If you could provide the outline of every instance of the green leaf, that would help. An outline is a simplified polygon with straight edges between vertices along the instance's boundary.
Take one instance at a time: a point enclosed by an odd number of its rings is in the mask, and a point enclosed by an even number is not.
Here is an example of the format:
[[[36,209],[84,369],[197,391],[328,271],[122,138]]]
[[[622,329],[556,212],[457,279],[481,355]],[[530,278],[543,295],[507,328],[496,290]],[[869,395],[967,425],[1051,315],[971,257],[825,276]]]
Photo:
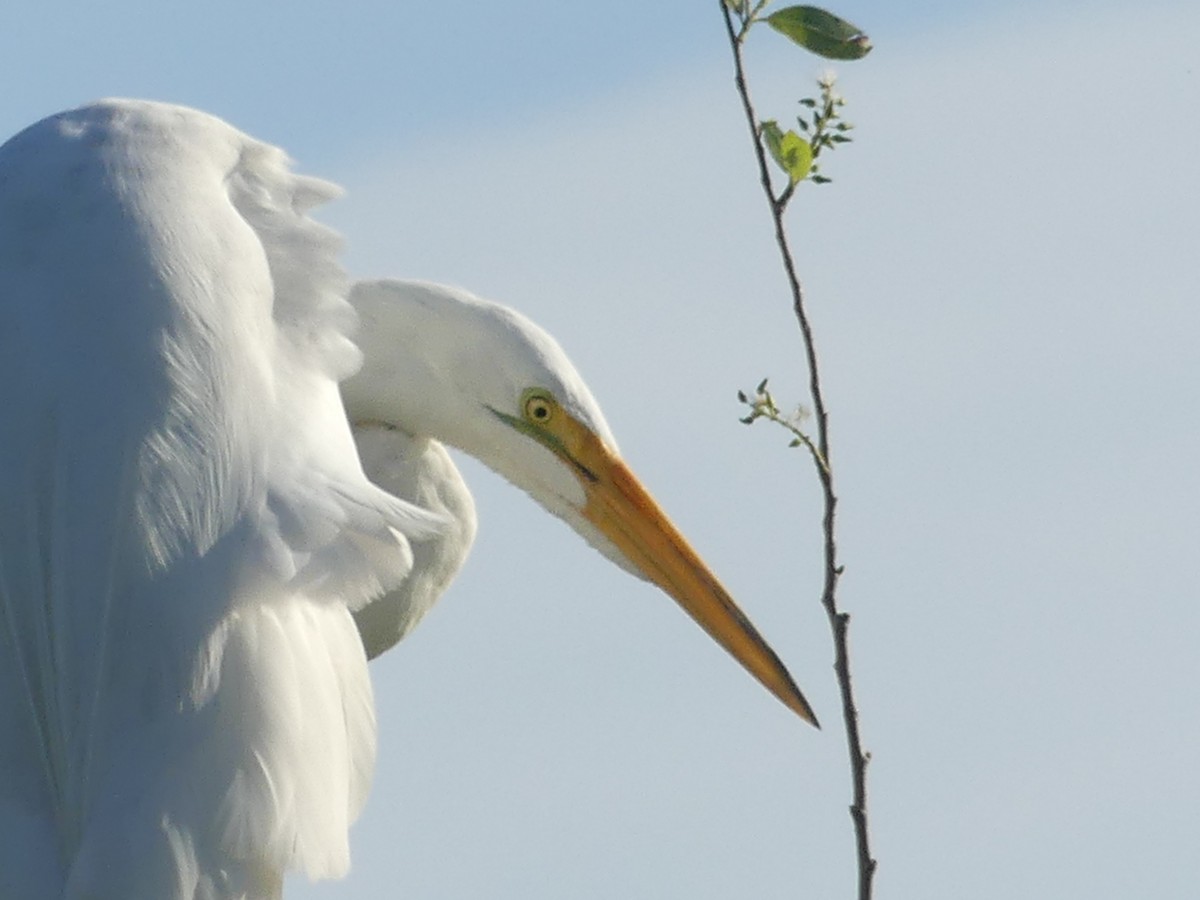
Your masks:
[[[870,40],[860,29],[848,22],[820,8],[809,6],[791,6],[773,13],[766,20],[770,26],[799,45],[822,57],[841,60],[853,60],[863,58],[872,48]]]
[[[776,120],[765,120],[760,123],[760,130],[770,149],[772,145],[777,146],[782,138],[782,133]]]
[[[793,131],[783,132],[773,119],[761,123],[761,131],[769,153],[785,174],[787,174],[791,183],[795,184],[807,177],[813,161],[813,151],[809,142]]]

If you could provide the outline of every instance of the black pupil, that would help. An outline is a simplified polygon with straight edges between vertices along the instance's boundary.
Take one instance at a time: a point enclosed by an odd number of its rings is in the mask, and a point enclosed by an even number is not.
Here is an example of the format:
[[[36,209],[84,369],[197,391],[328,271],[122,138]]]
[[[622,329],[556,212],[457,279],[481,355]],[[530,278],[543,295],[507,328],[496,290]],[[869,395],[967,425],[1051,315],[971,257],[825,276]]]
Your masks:
[[[534,417],[540,419],[545,419],[548,414],[548,410],[546,406],[542,404],[535,404],[533,411]]]

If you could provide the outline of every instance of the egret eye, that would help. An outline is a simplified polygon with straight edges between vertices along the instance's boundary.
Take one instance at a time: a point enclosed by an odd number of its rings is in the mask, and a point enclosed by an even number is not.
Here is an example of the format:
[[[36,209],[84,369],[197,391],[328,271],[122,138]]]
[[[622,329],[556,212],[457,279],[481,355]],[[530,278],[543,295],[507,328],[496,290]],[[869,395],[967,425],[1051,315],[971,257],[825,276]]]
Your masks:
[[[531,391],[526,394],[523,403],[523,409],[526,420],[532,423],[540,425],[548,423],[553,416],[555,407],[552,397],[541,391]]]

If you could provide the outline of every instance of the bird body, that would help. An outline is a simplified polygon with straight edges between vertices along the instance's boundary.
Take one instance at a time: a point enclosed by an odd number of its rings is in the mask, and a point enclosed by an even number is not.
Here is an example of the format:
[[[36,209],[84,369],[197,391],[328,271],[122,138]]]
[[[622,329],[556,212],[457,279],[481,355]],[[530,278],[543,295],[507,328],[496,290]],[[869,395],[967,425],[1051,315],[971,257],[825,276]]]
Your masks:
[[[330,193],[327,185],[288,174],[282,154],[203,114],[158,105],[117,102],[95,105],[39,123],[0,149],[0,644],[0,897],[121,898],[274,896],[283,869],[296,867],[315,877],[342,874],[348,862],[346,830],[364,800],[375,753],[371,688],[350,609],[403,580],[412,562],[406,536],[433,533],[438,520],[374,487],[362,473],[338,392],[338,381],[358,364],[335,236],[297,211]]]
[[[475,455],[525,490],[612,560],[663,588],[786,704],[812,721],[811,710],[773,653],[626,468],[597,404],[553,338],[515,312],[454,289],[405,281],[350,284],[336,261],[340,239],[305,213],[338,193],[330,184],[291,173],[285,154],[195,110],[138,101],[104,101],[46,119],[0,146],[0,898],[26,900],[263,900],[280,896],[284,871],[334,878],[348,867],[348,828],[364,802],[375,759],[375,724],[367,660],[394,645],[419,621],[461,566],[475,533],[474,505],[443,442]]]

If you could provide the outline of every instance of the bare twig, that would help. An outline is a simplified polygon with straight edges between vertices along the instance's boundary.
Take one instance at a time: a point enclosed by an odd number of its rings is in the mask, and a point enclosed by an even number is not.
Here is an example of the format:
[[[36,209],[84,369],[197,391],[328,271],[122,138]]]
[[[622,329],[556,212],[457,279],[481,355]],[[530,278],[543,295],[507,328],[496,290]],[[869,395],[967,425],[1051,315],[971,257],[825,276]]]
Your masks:
[[[853,801],[850,810],[856,840],[859,900],[871,900],[876,862],[871,853],[869,839],[866,772],[870,756],[863,750],[851,676],[848,632],[850,616],[838,608],[836,591],[843,568],[838,559],[835,525],[837,500],[829,441],[828,415],[819,370],[816,343],[784,223],[784,214],[794,186],[790,183],[780,195],[774,189],[766,151],[747,84],[743,56],[743,45],[749,26],[762,5],[740,13],[733,12],[724,0],[719,0],[735,65],[735,83],[749,129],[762,187],[772,217],[776,242],[791,293],[793,310],[801,332],[806,358],[815,428],[815,449],[812,453],[824,500],[822,526],[824,550],[824,582],[821,599],[831,627],[835,650],[835,671],[840,693],[851,772]]]

